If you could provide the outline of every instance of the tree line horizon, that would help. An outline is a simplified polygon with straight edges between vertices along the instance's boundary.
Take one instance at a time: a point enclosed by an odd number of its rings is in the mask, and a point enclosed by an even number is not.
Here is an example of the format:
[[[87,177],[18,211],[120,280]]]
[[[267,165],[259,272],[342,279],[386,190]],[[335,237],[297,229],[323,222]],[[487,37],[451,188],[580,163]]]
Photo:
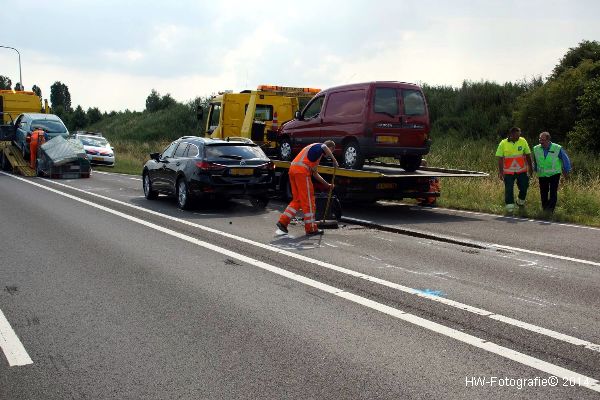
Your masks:
[[[433,135],[440,133],[456,135],[463,138],[499,138],[504,136],[512,126],[519,126],[527,137],[534,140],[541,131],[549,131],[555,141],[566,143],[583,151],[600,151],[600,42],[585,40],[567,51],[547,78],[535,77],[530,80],[500,84],[488,81],[476,82],[465,80],[460,87],[441,85],[433,86],[426,83],[422,85],[428,104]],[[176,107],[185,109],[172,114],[179,116],[189,110],[190,115],[195,115],[197,106],[208,107],[208,97],[199,97],[185,103],[176,102],[169,93],[162,95],[153,88],[146,99],[144,111],[120,111],[102,112],[96,107],[89,107],[86,111],[79,105],[73,109],[68,86],[57,80],[50,88],[50,101],[53,112],[62,119],[70,130],[85,129],[99,123],[104,119],[118,116],[164,114],[160,119],[168,126],[168,110]],[[197,134],[197,121],[193,118],[187,118],[182,134]],[[0,75],[0,89],[12,89],[12,81],[7,77]],[[41,88],[33,84],[32,91],[42,98]]]

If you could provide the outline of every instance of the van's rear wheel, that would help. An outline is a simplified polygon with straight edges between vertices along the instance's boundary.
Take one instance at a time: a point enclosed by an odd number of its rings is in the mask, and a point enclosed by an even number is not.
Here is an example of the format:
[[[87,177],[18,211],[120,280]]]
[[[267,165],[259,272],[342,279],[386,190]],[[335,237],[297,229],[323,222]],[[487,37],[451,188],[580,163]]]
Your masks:
[[[364,164],[364,157],[359,145],[357,141],[353,140],[345,144],[343,155],[343,164],[344,168],[355,169],[360,169]]]
[[[279,158],[283,161],[291,161],[292,159],[292,150],[290,141],[286,138],[280,140],[279,144],[278,151]]]
[[[411,156],[405,156],[401,157],[400,162],[400,164],[401,168],[408,172],[414,172],[420,167],[422,159],[422,156],[418,155],[417,156],[413,155],[409,155]]]

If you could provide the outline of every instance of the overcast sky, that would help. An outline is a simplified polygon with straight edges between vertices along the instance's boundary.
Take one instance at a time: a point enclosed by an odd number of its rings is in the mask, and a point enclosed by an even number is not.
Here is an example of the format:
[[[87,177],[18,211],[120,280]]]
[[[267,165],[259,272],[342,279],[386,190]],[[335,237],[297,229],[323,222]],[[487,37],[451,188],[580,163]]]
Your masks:
[[[28,91],[36,83],[46,99],[55,80],[68,85],[73,106],[99,107],[101,111],[144,110],[147,97],[153,88],[163,95],[169,93],[180,103],[227,89],[236,91],[253,88],[260,84],[324,88],[347,83],[377,80],[395,80],[436,85],[458,86],[465,80],[477,81],[514,82],[539,76],[547,77],[567,50],[585,40],[600,40],[600,0],[541,1],[484,0],[480,1],[328,0],[195,1],[59,0],[2,0],[3,19],[1,24],[0,45],[14,47],[20,52],[23,83]],[[8,76],[14,84],[19,81],[19,65],[17,52],[0,47],[0,75]]]

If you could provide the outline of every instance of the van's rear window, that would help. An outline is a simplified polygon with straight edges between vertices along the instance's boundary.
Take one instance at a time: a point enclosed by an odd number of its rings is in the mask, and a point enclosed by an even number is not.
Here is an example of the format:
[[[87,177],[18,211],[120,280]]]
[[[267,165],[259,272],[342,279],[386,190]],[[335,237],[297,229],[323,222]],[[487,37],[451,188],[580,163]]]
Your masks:
[[[397,90],[394,88],[376,88],[375,91],[374,108],[374,112],[379,113],[383,113],[395,116],[399,114],[398,100],[397,95]]]
[[[405,115],[410,115],[414,116],[425,115],[425,103],[422,95],[420,91],[414,90],[403,90],[402,92],[403,96]]]

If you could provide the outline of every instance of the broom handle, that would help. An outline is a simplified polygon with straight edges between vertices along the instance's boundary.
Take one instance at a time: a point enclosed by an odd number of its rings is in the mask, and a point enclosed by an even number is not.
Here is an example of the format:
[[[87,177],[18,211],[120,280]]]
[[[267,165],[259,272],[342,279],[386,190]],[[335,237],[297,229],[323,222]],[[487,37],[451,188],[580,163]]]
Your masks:
[[[336,171],[336,167],[334,166],[333,176],[332,177],[331,186],[329,190],[328,197],[327,201],[326,206],[325,212],[323,216],[322,222],[324,222],[328,214],[330,205],[335,177]]]

